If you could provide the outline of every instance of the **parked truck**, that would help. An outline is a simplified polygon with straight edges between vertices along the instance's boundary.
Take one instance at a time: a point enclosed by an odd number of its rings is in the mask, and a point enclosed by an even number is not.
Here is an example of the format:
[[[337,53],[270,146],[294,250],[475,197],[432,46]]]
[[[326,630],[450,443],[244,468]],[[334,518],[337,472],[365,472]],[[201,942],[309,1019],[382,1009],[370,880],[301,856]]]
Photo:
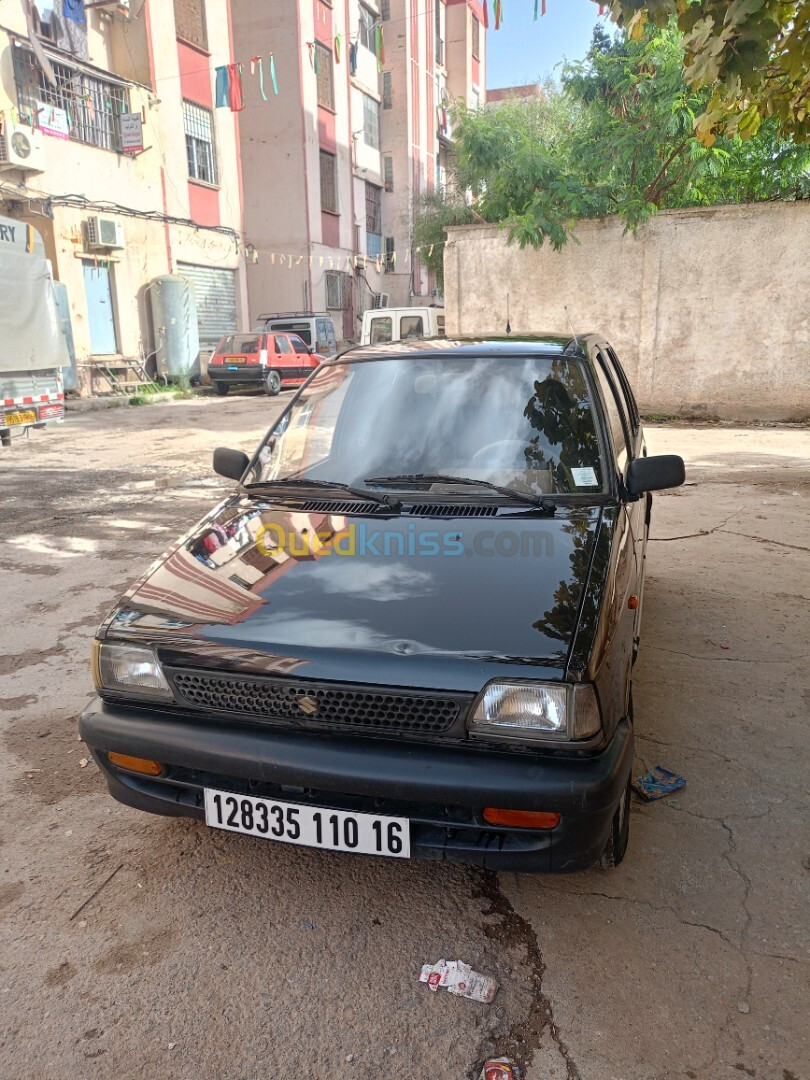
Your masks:
[[[70,362],[55,293],[53,279],[42,238],[31,225],[0,216],[0,444],[8,446],[13,436],[34,427],[40,428],[51,422],[61,422],[64,418],[64,394],[61,369]]]

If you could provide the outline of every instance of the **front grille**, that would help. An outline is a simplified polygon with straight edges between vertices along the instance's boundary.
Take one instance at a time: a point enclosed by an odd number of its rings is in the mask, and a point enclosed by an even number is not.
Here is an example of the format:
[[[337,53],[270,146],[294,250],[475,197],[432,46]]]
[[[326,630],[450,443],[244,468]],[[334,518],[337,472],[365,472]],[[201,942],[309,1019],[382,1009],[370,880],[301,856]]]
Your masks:
[[[239,676],[203,672],[175,671],[171,678],[178,696],[195,708],[250,717],[291,722],[300,727],[353,729],[357,731],[431,735],[444,734],[452,728],[466,700],[446,695],[423,694],[400,690],[342,684],[306,683],[270,678],[249,679]]]

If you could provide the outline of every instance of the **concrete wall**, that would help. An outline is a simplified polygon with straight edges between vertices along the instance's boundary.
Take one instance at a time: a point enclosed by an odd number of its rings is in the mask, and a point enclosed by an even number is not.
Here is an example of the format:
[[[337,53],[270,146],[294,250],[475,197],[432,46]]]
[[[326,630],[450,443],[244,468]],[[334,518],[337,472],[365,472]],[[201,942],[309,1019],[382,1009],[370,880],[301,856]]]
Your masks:
[[[549,248],[519,250],[496,225],[451,228],[445,252],[445,292],[448,335],[504,334],[508,315],[514,335],[569,329],[565,305],[578,332],[599,331],[614,345],[631,379],[642,409],[646,412],[737,419],[803,419],[810,413],[810,203],[779,203],[661,212],[633,237],[618,219],[579,222],[575,237],[559,254]]]

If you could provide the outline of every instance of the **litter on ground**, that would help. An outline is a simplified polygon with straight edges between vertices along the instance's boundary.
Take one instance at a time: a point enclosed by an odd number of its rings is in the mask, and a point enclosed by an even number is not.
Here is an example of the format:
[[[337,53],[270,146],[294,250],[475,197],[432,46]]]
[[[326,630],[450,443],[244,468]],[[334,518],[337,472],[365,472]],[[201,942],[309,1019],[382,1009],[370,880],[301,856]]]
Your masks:
[[[520,1080],[520,1070],[507,1057],[487,1060],[483,1065],[479,1080]]]
[[[427,984],[434,993],[440,987],[444,987],[452,994],[487,1003],[492,1001],[498,989],[498,983],[492,978],[476,972],[468,965],[461,961],[448,961],[441,959],[435,965],[425,964],[420,972],[419,981]]]
[[[650,801],[662,798],[686,786],[686,780],[659,765],[643,776],[635,780],[632,786],[644,799]]]

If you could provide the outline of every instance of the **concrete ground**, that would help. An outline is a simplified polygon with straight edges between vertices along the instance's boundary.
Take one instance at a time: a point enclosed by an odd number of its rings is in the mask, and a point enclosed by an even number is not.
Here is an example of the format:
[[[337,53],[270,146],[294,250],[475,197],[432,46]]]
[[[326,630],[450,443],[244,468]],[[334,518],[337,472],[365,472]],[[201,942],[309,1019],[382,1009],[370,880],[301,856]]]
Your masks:
[[[283,1075],[322,1080],[464,1080],[486,1054],[510,1055],[526,1068],[527,1080],[797,1080],[810,1076],[807,1015],[809,861],[805,734],[810,699],[810,430],[651,427],[650,451],[677,451],[687,457],[688,486],[656,499],[645,602],[645,630],[636,682],[637,773],[659,763],[687,777],[687,787],[674,798],[633,807],[630,851],[617,870],[544,879],[488,874],[458,866],[331,855],[208,830],[201,824],[150,817],[112,802],[77,736],[76,717],[92,690],[87,658],[95,626],[131,578],[217,499],[222,488],[209,469],[214,445],[251,447],[285,400],[240,395],[70,416],[67,424],[0,451],[0,689],[2,837],[0,887],[0,1078],[148,1077],[157,1080],[274,1080]],[[422,962],[458,957],[501,979],[502,988],[491,1007],[429,991],[415,981]]]

